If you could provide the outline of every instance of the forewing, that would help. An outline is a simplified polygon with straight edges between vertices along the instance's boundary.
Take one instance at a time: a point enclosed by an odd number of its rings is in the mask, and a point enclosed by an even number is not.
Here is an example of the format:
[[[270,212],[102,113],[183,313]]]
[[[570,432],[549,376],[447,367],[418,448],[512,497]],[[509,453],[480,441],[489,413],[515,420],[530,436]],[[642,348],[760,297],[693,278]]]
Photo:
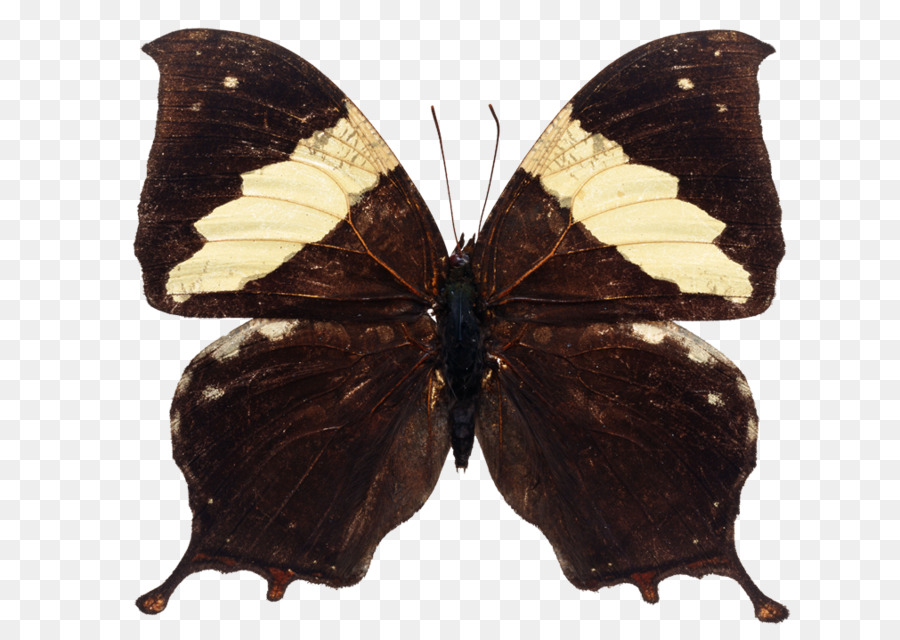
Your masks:
[[[427,317],[412,326],[395,323],[368,326],[299,320],[252,320],[206,348],[187,368],[176,391],[171,413],[174,457],[187,479],[193,516],[192,538],[183,559],[164,584],[138,599],[137,604],[146,614],[163,611],[173,590],[188,574],[205,569],[254,571],[269,581],[268,599],[280,599],[290,581],[301,579],[337,587],[354,584],[364,576],[377,544],[392,529],[412,516],[423,504],[434,487],[450,446],[441,384],[429,348],[435,331]]]
[[[784,253],[780,224],[780,210],[760,125],[757,68],[774,49],[750,36],[730,31],[708,31],[666,37],[638,48],[607,67],[578,92],[542,134],[499,199],[478,239],[473,260],[488,306],[502,317],[564,322],[577,304],[579,317],[605,319],[622,314],[647,319],[720,319],[750,316],[767,309],[774,294],[775,270]]]
[[[638,586],[647,601],[657,601],[657,582],[672,574],[723,574],[738,581],[750,597],[760,620],[777,621],[787,616],[787,609],[763,595],[746,573],[735,552],[734,527],[742,485],[756,463],[757,418],[750,389],[737,367],[699,338],[669,322],[638,322],[615,324],[592,324],[579,328],[497,324],[490,349],[498,366],[485,381],[477,435],[496,486],[515,511],[546,534],[568,579],[579,589],[594,589],[628,581]]]
[[[142,266],[148,301],[161,310],[188,316],[279,317],[332,317],[333,312],[350,309],[356,318],[384,318],[420,313],[434,301],[445,248],[435,223],[404,169],[370,123],[340,90],[309,63],[284,48],[252,35],[194,28],[169,34],[143,47],[160,67],[158,122],[139,209],[140,222],[135,249]]]

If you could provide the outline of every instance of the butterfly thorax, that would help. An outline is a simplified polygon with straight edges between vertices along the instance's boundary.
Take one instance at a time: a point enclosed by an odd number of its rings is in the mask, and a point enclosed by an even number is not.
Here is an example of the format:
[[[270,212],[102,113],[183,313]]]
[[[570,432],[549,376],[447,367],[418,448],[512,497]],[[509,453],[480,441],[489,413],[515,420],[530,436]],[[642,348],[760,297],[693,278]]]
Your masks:
[[[450,259],[450,270],[440,296],[440,301],[437,311],[438,331],[441,341],[441,357],[450,397],[449,415],[451,430],[451,442],[457,468],[466,468],[474,439],[474,425],[478,395],[484,370],[485,356],[482,329],[482,322],[477,303],[478,297],[473,270],[465,253],[455,252]]]

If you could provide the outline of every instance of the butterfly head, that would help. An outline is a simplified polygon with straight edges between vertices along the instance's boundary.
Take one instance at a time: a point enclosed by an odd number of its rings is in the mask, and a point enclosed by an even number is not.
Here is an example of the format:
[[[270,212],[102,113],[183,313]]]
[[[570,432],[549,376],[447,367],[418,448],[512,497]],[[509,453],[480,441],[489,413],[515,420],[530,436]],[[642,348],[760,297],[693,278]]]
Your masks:
[[[469,265],[471,261],[471,257],[474,250],[474,238],[470,239],[467,244],[463,233],[449,258],[449,264],[451,268],[458,267],[464,267]]]

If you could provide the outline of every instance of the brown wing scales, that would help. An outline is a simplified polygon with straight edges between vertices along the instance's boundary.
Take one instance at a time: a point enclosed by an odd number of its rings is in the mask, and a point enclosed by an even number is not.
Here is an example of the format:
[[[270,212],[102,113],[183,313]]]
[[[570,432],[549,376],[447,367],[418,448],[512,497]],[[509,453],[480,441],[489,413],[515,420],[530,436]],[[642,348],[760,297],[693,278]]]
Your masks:
[[[394,319],[419,315],[436,300],[445,252],[439,231],[423,200],[392,152],[363,115],[335,85],[305,60],[271,42],[244,34],[198,29],[174,32],[144,47],[160,67],[160,110],[139,210],[140,223],[134,248],[142,266],[148,301],[161,310],[188,316],[217,317],[333,317],[337,312],[361,319]]]
[[[577,587],[588,590],[625,582],[636,584],[649,602],[657,600],[656,584],[665,577],[680,573],[699,576],[714,572],[736,579],[754,603],[758,617],[786,617],[787,609],[762,594],[741,565],[734,547],[734,523],[738,510],[741,487],[755,465],[757,418],[749,388],[739,370],[712,347],[671,323],[622,323],[572,327],[496,324],[490,351],[498,364],[484,390],[477,433],[495,484],[517,513],[540,528],[553,545],[566,577]]]
[[[654,41],[611,64],[580,90],[541,135],[500,197],[479,238],[473,259],[487,306],[504,319],[565,323],[577,303],[579,318],[608,321],[616,317],[674,320],[724,319],[756,315],[768,307],[774,295],[775,270],[784,253],[779,206],[759,120],[756,70],[773,48],[749,36],[733,32],[714,31],[683,34]]]
[[[443,390],[429,353],[420,347],[433,342],[434,330],[427,318],[414,325],[385,324],[372,326],[307,321],[253,320],[208,347],[187,367],[172,404],[173,453],[187,480],[194,517],[190,544],[176,570],[160,587],[139,598],[137,604],[146,613],[159,613],[178,584],[191,573],[204,569],[256,571],[270,582],[269,599],[281,597],[288,582],[298,579],[338,586],[353,584],[363,578],[375,548],[385,534],[417,512],[432,491],[449,449]]]

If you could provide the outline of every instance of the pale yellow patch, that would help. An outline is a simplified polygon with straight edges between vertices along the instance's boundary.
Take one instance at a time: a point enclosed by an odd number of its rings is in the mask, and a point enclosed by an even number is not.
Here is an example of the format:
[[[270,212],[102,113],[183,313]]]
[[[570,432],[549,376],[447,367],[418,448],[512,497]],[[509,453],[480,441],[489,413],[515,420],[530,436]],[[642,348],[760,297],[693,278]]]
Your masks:
[[[716,57],[720,57],[721,55],[721,51],[719,50],[715,50],[714,52],[714,56]]]
[[[197,222],[194,227],[207,239],[208,244],[220,241],[255,240],[305,244],[321,239],[342,219],[331,210],[311,207],[302,203],[258,196],[231,201],[217,208],[213,213]]]
[[[370,162],[377,166],[382,174],[386,174],[398,166],[399,161],[365,116],[361,113],[357,107],[349,101],[345,101],[345,105],[348,112],[348,120],[352,130],[349,136],[349,140],[360,153],[368,158]]]
[[[203,293],[241,290],[248,282],[269,274],[299,251],[303,245],[291,242],[265,242],[257,240],[242,240],[223,242],[209,242],[190,258],[171,270],[167,286],[167,290],[177,302],[182,302],[195,293]]]
[[[209,401],[217,399],[224,395],[224,391],[220,387],[209,386],[202,391],[202,395],[203,399]]]
[[[648,323],[634,323],[631,328],[633,333],[645,341],[654,344],[658,344],[669,334],[662,326]]]
[[[196,102],[191,105],[190,109],[193,111],[197,112],[201,110],[202,103],[200,102]]]
[[[587,225],[586,221],[599,215],[618,208],[647,201],[657,201],[673,199],[677,196],[678,179],[672,175],[645,165],[624,163],[592,175],[581,183],[572,201],[572,212],[576,220],[583,222]]]
[[[554,120],[527,155],[521,166],[532,175],[540,176],[541,184],[564,207],[570,207],[575,221],[580,222],[601,242],[615,247],[624,258],[638,266],[651,277],[675,283],[682,292],[717,294],[736,302],[743,302],[753,293],[748,272],[739,264],[729,259],[713,242],[725,228],[725,224],[694,205],[678,199],[678,177],[660,170],[631,162],[620,145],[599,134],[590,134],[571,118],[572,107],[568,104]]]
[[[289,160],[276,163],[242,174],[242,197],[220,206],[194,224],[206,242],[198,252],[172,269],[167,282],[167,292],[176,302],[183,302],[193,294],[241,290],[247,283],[267,275],[289,260],[307,244],[319,241],[331,232],[349,214],[350,208],[364,194],[376,186],[380,178],[398,165],[397,159],[371,125],[353,104],[346,102],[348,116],[331,127],[298,142]]]
[[[334,127],[318,132],[298,143],[291,156],[292,161],[300,162],[324,171],[342,188],[351,204],[378,183],[379,174],[385,175],[400,163],[369,122],[353,104],[348,101],[344,103],[349,116],[338,121]]]
[[[204,357],[210,357],[218,361],[224,361],[238,356],[246,341],[253,341],[254,336],[261,336],[267,340],[271,341],[279,339],[301,322],[297,320],[290,320],[252,319],[208,346],[200,355]],[[203,393],[215,394],[214,387],[207,387]]]
[[[286,161],[266,166],[243,174],[242,192],[246,196],[267,197],[304,206],[338,218],[344,217],[348,211],[346,190],[341,188],[334,176],[306,163],[293,161]]]
[[[716,106],[719,113],[725,112],[729,110],[726,104],[721,103],[717,103]]]
[[[694,88],[693,82],[688,78],[682,78],[678,80],[678,86],[683,90],[689,90]]]
[[[559,141],[565,131],[572,123],[571,115],[573,107],[568,103],[550,123],[526,155],[520,166],[524,170],[534,176],[540,175],[545,167],[546,157],[560,147]]]
[[[758,437],[758,421],[756,417],[751,417],[747,425],[747,438],[746,440],[748,444],[756,441]]]
[[[627,260],[640,266],[642,270],[653,278],[674,282],[683,293],[698,293],[719,295],[735,303],[742,304],[752,295],[752,288],[748,272],[740,265],[729,260],[721,250],[711,244],[681,245],[667,243],[663,246],[636,246],[619,250]]]
[[[589,177],[613,167],[627,163],[628,159],[620,145],[598,134],[590,134],[581,128],[579,121],[571,119],[572,105],[567,105],[547,128],[523,160],[521,167],[531,174],[540,176],[542,186],[559,200],[562,206],[570,206],[572,197]]]
[[[270,341],[280,340],[284,337],[301,323],[297,320],[271,320],[261,324],[258,328],[258,332]]]
[[[239,327],[233,331],[207,347],[201,354],[209,356],[218,361],[228,360],[238,355],[243,342],[253,330],[254,324],[254,320]]]
[[[700,364],[704,364],[710,361],[714,356],[702,346],[706,343],[699,343],[695,341],[690,341],[680,336],[679,339],[687,350],[689,359]]]
[[[230,76],[226,76],[223,81],[223,85],[227,88],[232,89],[239,87],[239,81],[236,77]]]
[[[719,394],[713,393],[709,393],[707,397],[708,403],[715,406],[723,406],[724,404],[722,398]]]
[[[650,344],[660,344],[664,340],[668,340],[682,348],[685,354],[691,361],[701,364],[708,364],[724,358],[709,345],[692,334],[670,323],[632,323],[631,328],[632,334]],[[707,398],[713,404],[717,394],[709,394]]]

